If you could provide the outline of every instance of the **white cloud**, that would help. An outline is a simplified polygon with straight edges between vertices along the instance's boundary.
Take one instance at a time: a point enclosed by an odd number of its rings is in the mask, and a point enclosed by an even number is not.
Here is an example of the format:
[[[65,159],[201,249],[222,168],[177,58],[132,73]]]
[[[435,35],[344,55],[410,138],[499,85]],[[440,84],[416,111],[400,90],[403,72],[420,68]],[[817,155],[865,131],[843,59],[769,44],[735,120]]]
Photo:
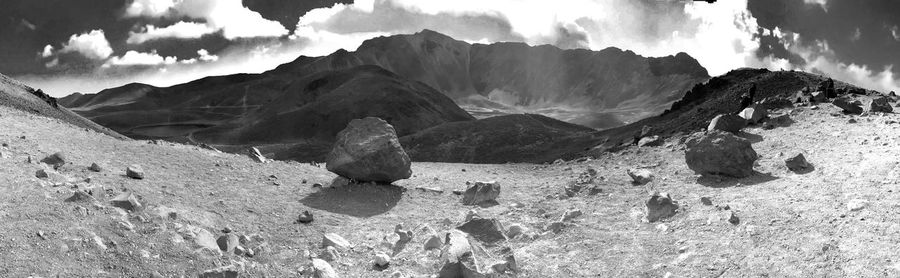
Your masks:
[[[46,45],[40,55],[44,58],[47,58],[53,55],[54,47],[51,45]]]
[[[215,55],[210,55],[208,51],[205,49],[201,49],[197,51],[198,57],[200,61],[208,62],[212,62],[216,61],[220,58],[219,57]]]
[[[178,61],[177,57],[172,56],[166,57],[161,56],[154,51],[150,53],[139,52],[135,51],[128,51],[126,54],[120,57],[111,57],[102,67],[119,66],[145,66],[166,65],[176,64]]]
[[[212,28],[206,24],[181,21],[170,26],[159,28],[153,25],[147,25],[144,31],[140,32],[130,32],[127,43],[132,44],[140,44],[147,41],[165,38],[192,39],[196,39],[201,37],[204,35],[216,32],[216,29]]]
[[[260,37],[278,37],[286,35],[290,32],[278,22],[265,19],[262,15],[243,6],[241,0],[135,0],[125,11],[125,17],[186,17],[205,20],[207,28],[214,30],[222,30],[224,36],[228,39]]]
[[[103,30],[93,30],[88,33],[72,35],[67,43],[62,48],[60,52],[65,53],[76,52],[82,54],[84,57],[95,60],[103,60],[109,57],[114,52],[106,38]],[[45,52],[47,49],[45,46]]]

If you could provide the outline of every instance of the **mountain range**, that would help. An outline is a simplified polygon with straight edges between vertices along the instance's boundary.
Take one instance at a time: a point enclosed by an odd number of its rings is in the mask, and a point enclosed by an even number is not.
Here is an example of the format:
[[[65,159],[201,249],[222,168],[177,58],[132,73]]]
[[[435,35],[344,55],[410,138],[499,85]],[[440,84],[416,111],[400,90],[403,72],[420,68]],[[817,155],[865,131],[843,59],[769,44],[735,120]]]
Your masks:
[[[59,100],[60,104],[102,125],[133,138],[210,144],[224,150],[238,150],[254,145],[276,159],[318,160],[326,153],[336,134],[352,119],[373,116],[384,119],[393,125],[401,137],[427,131],[445,133],[450,129],[474,135],[485,128],[499,130],[496,125],[502,122],[516,124],[522,130],[494,136],[514,136],[506,140],[524,146],[538,144],[541,140],[528,134],[552,134],[556,136],[583,138],[579,147],[594,144],[596,130],[615,127],[662,112],[678,99],[692,86],[709,78],[706,70],[687,54],[656,58],[647,58],[615,48],[593,51],[580,49],[564,50],[551,46],[531,46],[521,43],[469,44],[429,30],[414,34],[377,38],[366,41],[354,52],[341,50],[324,57],[302,57],[264,73],[209,77],[165,88],[135,83],[93,94],[73,94]],[[521,157],[499,155],[485,158],[469,157],[463,161],[496,161],[504,156],[520,162]],[[420,134],[403,141],[418,142],[430,135]],[[440,159],[429,152],[419,157],[423,159]],[[417,148],[433,150],[433,146],[417,144]],[[539,150],[550,154],[560,150]],[[508,119],[524,119],[522,124]],[[504,114],[509,117],[488,120]],[[466,145],[481,143],[467,140]],[[544,155],[528,156],[535,159]]]

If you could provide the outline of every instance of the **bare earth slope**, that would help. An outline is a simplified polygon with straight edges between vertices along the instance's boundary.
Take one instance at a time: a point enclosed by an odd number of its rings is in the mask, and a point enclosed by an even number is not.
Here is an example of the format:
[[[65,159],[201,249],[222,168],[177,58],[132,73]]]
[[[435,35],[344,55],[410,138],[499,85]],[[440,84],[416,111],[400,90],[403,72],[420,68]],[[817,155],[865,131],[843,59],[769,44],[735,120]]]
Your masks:
[[[127,138],[109,129],[84,118],[72,112],[64,107],[51,105],[50,102],[57,101],[46,95],[40,95],[36,94],[36,90],[17,81],[0,74],[0,105],[13,108],[54,118],[64,121],[83,128],[89,129],[115,137],[123,139]]]
[[[770,130],[752,127],[744,133],[760,156],[754,176],[739,180],[699,178],[686,167],[682,147],[672,138],[665,147],[629,148],[591,160],[550,165],[520,164],[486,165],[413,163],[414,178],[398,182],[396,187],[351,185],[338,188],[328,186],[334,176],[321,168],[303,164],[279,162],[257,164],[244,157],[175,144],[154,145],[144,141],[124,141],[18,110],[0,106],[0,141],[7,144],[0,159],[0,276],[83,277],[192,277],[212,267],[231,265],[246,277],[296,277],[308,263],[306,251],[319,255],[322,233],[338,233],[354,245],[332,264],[341,277],[390,277],[395,270],[405,277],[428,277],[440,268],[437,252],[422,252],[422,236],[415,232],[412,243],[383,271],[371,267],[374,252],[387,252],[382,239],[396,240],[393,229],[398,222],[415,231],[425,223],[442,233],[448,231],[444,218],[455,225],[461,222],[467,210],[474,209],[484,217],[497,218],[505,225],[521,223],[533,237],[518,237],[510,240],[520,268],[519,277],[672,277],[899,277],[900,216],[895,211],[900,202],[899,115],[845,116],[831,105],[824,104],[815,109],[800,107],[775,111],[791,115],[795,124]],[[254,257],[216,254],[212,251],[195,251],[194,235],[202,235],[201,228],[218,237],[226,226],[239,235],[255,235],[248,245],[266,243]],[[35,171],[47,166],[26,163],[27,155],[39,157],[58,151],[67,151],[70,163],[58,170],[81,189],[90,189],[98,203],[63,201],[72,195],[73,185],[53,186],[51,182],[35,178]],[[504,186],[496,207],[464,207],[450,190],[463,190],[473,180],[497,180]],[[649,190],[667,191],[681,207],[672,219],[650,224],[640,220]],[[600,173],[595,183],[602,191],[599,195],[559,198],[562,188],[590,166]],[[803,151],[816,169],[809,174],[794,174],[785,170],[783,159],[793,151]],[[111,207],[108,200],[125,191],[136,193],[145,209],[130,213]],[[631,185],[625,169],[644,166],[657,176],[647,187]],[[579,209],[585,214],[570,221],[558,234],[543,229],[568,209]],[[123,177],[125,165],[140,164],[147,174],[143,181]],[[317,217],[310,225],[299,224],[294,221],[306,209]],[[95,174],[85,169],[95,161],[107,169]],[[443,189],[443,194],[413,189],[419,186]],[[710,197],[713,206],[701,205],[700,197]],[[740,219],[736,225],[728,222],[731,211]],[[864,206],[847,208],[852,199]],[[314,183],[326,184],[324,188],[313,188]],[[90,183],[77,181],[91,176]]]

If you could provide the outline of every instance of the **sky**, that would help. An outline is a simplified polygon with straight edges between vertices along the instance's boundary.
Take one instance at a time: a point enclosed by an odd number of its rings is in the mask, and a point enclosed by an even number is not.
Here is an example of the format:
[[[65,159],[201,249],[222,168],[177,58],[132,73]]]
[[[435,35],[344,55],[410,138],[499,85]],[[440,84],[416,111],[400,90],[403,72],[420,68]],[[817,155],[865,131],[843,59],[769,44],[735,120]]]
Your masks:
[[[379,36],[414,33],[428,28],[471,43],[514,41],[535,45],[550,44],[567,49],[578,48],[598,50],[608,47],[616,47],[655,57],[685,52],[697,59],[714,76],[742,67],[800,70],[823,74],[867,88],[882,91],[900,91],[900,65],[900,39],[900,0],[720,0],[714,3],[684,0],[577,0],[557,1],[535,0],[216,0],[0,0],[0,73],[16,78],[57,97],[75,92],[90,93],[134,82],[163,86],[171,86],[207,76],[263,72],[301,56],[323,56],[340,49],[355,50],[364,40]]]

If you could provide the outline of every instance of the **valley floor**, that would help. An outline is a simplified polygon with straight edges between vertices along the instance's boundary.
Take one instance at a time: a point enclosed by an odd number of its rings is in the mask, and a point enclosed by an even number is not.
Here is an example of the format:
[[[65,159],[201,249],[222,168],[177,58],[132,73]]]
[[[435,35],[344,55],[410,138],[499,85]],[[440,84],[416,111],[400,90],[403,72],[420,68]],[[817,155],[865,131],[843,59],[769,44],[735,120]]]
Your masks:
[[[404,277],[429,277],[439,270],[439,251],[422,251],[423,237],[415,237],[385,271],[372,268],[374,252],[385,251],[384,238],[394,241],[394,226],[400,223],[416,232],[425,224],[442,233],[463,221],[467,210],[475,209],[483,217],[499,219],[505,226],[519,222],[535,237],[517,237],[510,240],[520,267],[519,277],[851,277],[900,276],[900,167],[900,115],[843,116],[829,103],[816,110],[802,107],[790,110],[794,125],[770,130],[747,128],[745,135],[760,155],[755,176],[743,180],[700,178],[685,166],[682,145],[672,138],[665,147],[631,148],[591,160],[545,165],[521,164],[487,165],[413,163],[414,178],[395,183],[399,187],[354,185],[330,188],[334,174],[314,165],[284,162],[254,163],[247,157],[163,142],[125,141],[0,106],[0,142],[5,143],[0,160],[0,277],[193,277],[206,270],[231,264],[246,277],[297,277],[309,263],[307,253],[320,254],[323,233],[338,233],[354,245],[332,264],[341,277],[390,277],[397,271]],[[196,250],[204,229],[218,238],[226,227],[238,234],[250,235],[259,252],[252,257]],[[496,180],[503,186],[498,205],[487,208],[463,206],[453,190],[465,190],[467,181]],[[681,207],[674,217],[658,223],[647,223],[641,220],[649,191],[668,192]],[[27,162],[29,156],[40,159],[59,150],[66,153],[70,162],[58,171],[73,181],[62,186],[35,177],[35,172],[45,166]],[[599,171],[601,194],[561,198],[563,189],[590,166]],[[816,170],[799,175],[786,170],[783,161],[793,151],[803,151]],[[145,209],[131,213],[110,206],[109,200],[127,190],[137,195]],[[571,208],[585,212],[558,233],[544,232],[545,227]],[[645,166],[657,176],[648,186],[633,186],[625,170]],[[64,201],[73,194],[72,184],[92,191],[97,203]],[[138,163],[147,173],[142,181],[124,177],[125,167]],[[316,215],[312,224],[298,224],[295,219],[306,209]],[[106,168],[97,174],[86,169],[94,162]],[[440,188],[444,193],[421,191],[416,187]],[[741,220],[736,225],[728,222],[731,211]],[[700,197],[711,198],[713,206],[701,204]],[[851,201],[864,207],[848,208]]]

